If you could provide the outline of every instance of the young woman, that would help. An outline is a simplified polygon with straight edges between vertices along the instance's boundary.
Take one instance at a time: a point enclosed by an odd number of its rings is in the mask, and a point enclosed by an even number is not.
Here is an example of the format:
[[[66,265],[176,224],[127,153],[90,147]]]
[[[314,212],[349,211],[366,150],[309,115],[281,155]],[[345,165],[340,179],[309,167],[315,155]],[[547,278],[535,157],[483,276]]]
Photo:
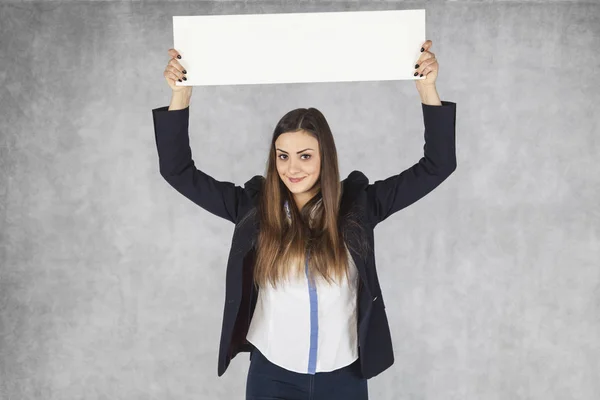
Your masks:
[[[173,93],[170,105],[152,110],[161,175],[173,188],[204,209],[235,224],[226,273],[225,300],[218,363],[218,376],[222,375],[233,358],[240,352],[250,352],[250,364],[246,384],[246,399],[293,399],[362,400],[368,398],[367,380],[388,368],[394,361],[391,336],[375,265],[373,230],[378,223],[423,197],[443,182],[456,168],[455,141],[455,103],[440,100],[435,87],[438,64],[428,39],[423,45],[415,72],[426,79],[415,81],[421,99],[425,132],[424,158],[399,174],[371,183],[361,171],[353,171],[340,182],[336,148],[331,130],[324,116],[315,108],[291,110],[279,121],[272,136],[265,177],[257,174],[241,187],[229,182],[217,180],[197,168],[192,158],[188,135],[189,105],[192,87],[176,86],[175,81],[186,80],[186,72],[178,61],[182,56],[174,49],[169,50],[170,57],[164,75]]]

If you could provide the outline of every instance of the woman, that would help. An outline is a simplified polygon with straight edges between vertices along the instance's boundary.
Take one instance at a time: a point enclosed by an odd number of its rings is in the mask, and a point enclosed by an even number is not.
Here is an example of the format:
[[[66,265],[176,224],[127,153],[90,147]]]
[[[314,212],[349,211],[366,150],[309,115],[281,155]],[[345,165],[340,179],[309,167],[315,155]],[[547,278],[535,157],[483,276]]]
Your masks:
[[[438,64],[429,39],[423,45],[414,73],[426,78],[415,82],[421,99],[425,129],[424,158],[399,174],[370,184],[363,172],[355,171],[340,182],[335,143],[325,117],[315,108],[292,110],[279,121],[272,136],[265,177],[257,174],[241,187],[229,182],[219,181],[195,167],[189,144],[188,128],[191,87],[176,86],[175,81],[186,80],[186,72],[178,61],[182,56],[174,49],[169,50],[170,57],[164,75],[173,92],[170,106],[153,109],[153,117],[161,174],[170,185],[202,208],[235,224],[226,277],[226,295],[218,363],[218,376],[222,375],[233,358],[240,352],[250,352],[251,361],[246,382],[246,399],[368,399],[367,380],[388,368],[394,361],[391,336],[375,265],[373,231],[377,224],[431,192],[455,170],[455,103],[440,100],[435,87]]]

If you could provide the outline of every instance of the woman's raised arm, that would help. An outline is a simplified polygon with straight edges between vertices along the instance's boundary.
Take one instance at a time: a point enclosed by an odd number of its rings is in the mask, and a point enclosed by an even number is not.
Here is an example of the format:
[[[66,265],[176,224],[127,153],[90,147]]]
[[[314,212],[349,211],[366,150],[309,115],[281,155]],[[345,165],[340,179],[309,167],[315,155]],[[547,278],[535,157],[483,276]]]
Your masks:
[[[175,79],[182,79],[185,70],[178,61],[180,54],[174,49],[170,49],[169,53],[172,58],[167,65],[164,75],[173,91],[170,105],[158,108],[152,110],[156,144],[159,158],[159,170],[162,177],[175,189],[196,204],[215,215],[236,223],[240,216],[240,211],[245,202],[249,200],[245,189],[230,182],[219,181],[202,171],[196,168],[189,143],[189,105],[191,94],[191,86],[175,86]]]

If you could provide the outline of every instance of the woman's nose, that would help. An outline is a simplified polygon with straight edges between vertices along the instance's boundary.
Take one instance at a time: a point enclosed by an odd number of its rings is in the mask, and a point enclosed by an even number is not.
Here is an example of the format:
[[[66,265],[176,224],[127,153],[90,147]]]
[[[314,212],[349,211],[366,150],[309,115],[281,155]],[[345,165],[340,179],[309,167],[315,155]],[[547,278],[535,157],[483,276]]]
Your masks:
[[[299,165],[297,161],[290,161],[288,171],[288,173],[292,175],[300,171]]]
[[[301,171],[297,168],[293,168],[291,166],[288,170],[288,175],[292,175],[292,176],[296,175]]]

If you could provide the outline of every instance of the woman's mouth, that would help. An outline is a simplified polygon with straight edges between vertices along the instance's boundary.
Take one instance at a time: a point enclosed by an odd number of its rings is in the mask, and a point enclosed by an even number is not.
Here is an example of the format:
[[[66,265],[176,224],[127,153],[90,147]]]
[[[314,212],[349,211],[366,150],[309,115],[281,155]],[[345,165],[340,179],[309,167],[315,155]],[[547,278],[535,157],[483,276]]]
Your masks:
[[[288,177],[291,183],[297,183],[304,179],[306,177],[296,179],[289,177]]]

